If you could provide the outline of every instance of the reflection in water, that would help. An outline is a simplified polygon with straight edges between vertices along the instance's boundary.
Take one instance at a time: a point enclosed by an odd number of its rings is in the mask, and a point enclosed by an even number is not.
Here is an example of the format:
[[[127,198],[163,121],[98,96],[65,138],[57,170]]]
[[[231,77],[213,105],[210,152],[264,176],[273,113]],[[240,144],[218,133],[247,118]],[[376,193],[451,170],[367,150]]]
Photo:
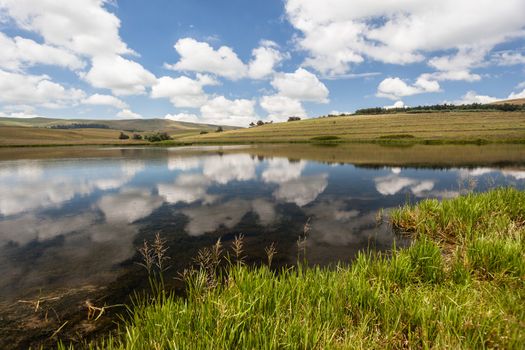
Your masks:
[[[414,201],[424,198],[449,198],[459,195],[458,180],[473,177],[477,179],[477,190],[484,190],[489,185],[512,184],[520,188],[525,187],[525,170],[518,168],[461,168],[440,170],[404,168],[361,168],[350,165],[328,165],[301,160],[297,161],[281,158],[266,159],[254,157],[247,153],[188,155],[181,151],[173,152],[144,148],[118,158],[103,158],[0,162],[0,275],[0,297],[14,297],[64,286],[71,287],[86,284],[107,284],[123,274],[137,256],[136,249],[143,239],[156,232],[197,249],[206,237],[229,237],[242,232],[259,244],[261,253],[268,240],[277,241],[283,263],[293,263],[296,255],[296,241],[308,217],[311,225],[307,251],[309,262],[322,264],[337,261],[348,261],[357,250],[373,246],[379,249],[388,249],[395,238],[386,225],[377,225],[376,214],[380,208],[388,209],[404,203],[408,197]],[[184,251],[174,246],[172,260],[189,259]]]

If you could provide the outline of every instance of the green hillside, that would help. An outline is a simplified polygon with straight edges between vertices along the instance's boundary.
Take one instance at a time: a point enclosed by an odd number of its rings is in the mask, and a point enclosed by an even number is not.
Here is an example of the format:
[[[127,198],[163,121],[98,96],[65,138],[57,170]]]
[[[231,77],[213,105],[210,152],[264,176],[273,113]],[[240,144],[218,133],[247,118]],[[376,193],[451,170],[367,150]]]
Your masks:
[[[139,132],[144,132],[161,131],[171,133],[193,131],[197,130],[210,131],[214,131],[219,126],[208,124],[202,124],[174,121],[166,119],[138,119],[116,120],[80,119],[65,119],[43,118],[30,118],[26,119],[16,118],[0,118],[0,126],[9,126],[30,127],[47,128],[58,125],[85,124],[97,124],[106,125],[109,129],[122,130],[131,130]],[[223,130],[229,130],[236,129],[235,127],[223,126]]]

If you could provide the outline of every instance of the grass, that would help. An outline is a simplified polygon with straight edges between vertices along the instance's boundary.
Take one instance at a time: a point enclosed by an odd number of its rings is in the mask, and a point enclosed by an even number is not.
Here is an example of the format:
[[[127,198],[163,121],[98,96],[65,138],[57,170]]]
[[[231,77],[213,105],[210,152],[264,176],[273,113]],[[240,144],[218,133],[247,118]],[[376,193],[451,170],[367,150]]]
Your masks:
[[[131,320],[126,322],[117,336],[107,337],[90,347],[109,349],[344,349],[455,348],[462,349],[493,348],[520,349],[525,342],[525,259],[524,248],[525,220],[525,193],[508,188],[495,190],[482,194],[472,194],[441,202],[429,200],[395,210],[391,217],[393,227],[401,233],[413,235],[414,241],[408,248],[394,250],[389,254],[369,252],[360,253],[352,265],[333,268],[307,267],[301,263],[294,267],[275,271],[267,266],[250,267],[234,261],[227,270],[202,268],[187,275],[187,294],[184,299],[160,291],[154,299],[137,303],[132,310]],[[218,244],[202,255],[209,261],[217,260],[222,253]]]
[[[438,112],[414,114],[403,113],[391,115],[372,115],[337,117],[311,119],[291,122],[268,124],[247,129],[241,129],[182,138],[183,141],[198,143],[267,143],[290,142],[319,142],[319,138],[328,137],[337,137],[339,142],[420,143],[466,143],[521,142],[525,141],[525,112]]]
[[[28,119],[0,118],[0,146],[107,144],[112,145],[123,145],[134,144],[132,140],[121,141],[117,139],[120,130],[137,130],[142,134],[160,131],[168,132],[174,140],[163,145],[196,144],[291,143],[341,143],[345,142],[391,144],[475,144],[498,143],[525,143],[525,112],[435,112],[417,114],[403,113],[388,115],[366,115],[310,119],[299,121],[268,124],[252,128],[238,129],[231,127],[223,127],[225,131],[219,133],[213,132],[217,126],[179,122],[157,119],[103,121],[105,120],[68,120],[37,118]],[[45,128],[52,125],[80,122],[85,123],[95,122],[107,125],[110,129],[83,129],[59,130]],[[206,134],[199,133],[206,130]]]

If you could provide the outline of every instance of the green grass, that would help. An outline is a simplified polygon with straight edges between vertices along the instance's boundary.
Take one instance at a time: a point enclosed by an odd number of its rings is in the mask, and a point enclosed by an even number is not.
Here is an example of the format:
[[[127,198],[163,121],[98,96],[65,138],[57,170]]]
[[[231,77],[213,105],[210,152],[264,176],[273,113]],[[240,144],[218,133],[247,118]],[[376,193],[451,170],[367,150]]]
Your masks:
[[[181,140],[197,143],[298,143],[318,142],[319,138],[328,137],[338,137],[337,142],[363,142],[425,144],[477,144],[503,142],[512,143],[525,141],[525,112],[435,112],[414,114],[404,113],[388,115],[367,115],[321,118],[279,123],[268,124],[251,128],[226,131],[221,133],[214,133],[185,137]]]
[[[250,267],[235,263],[210,287],[208,270],[197,270],[187,279],[188,285],[186,298],[159,293],[155,299],[134,305],[131,319],[123,325],[119,334],[90,346],[108,349],[357,349],[411,348],[468,349],[491,348],[520,349],[525,342],[525,257],[524,253],[525,215],[525,193],[512,189],[500,189],[481,194],[473,194],[441,202],[430,200],[395,210],[391,217],[393,227],[415,238],[408,248],[394,250],[389,254],[361,252],[352,265],[333,268],[305,267],[301,265],[276,272],[265,266]]]

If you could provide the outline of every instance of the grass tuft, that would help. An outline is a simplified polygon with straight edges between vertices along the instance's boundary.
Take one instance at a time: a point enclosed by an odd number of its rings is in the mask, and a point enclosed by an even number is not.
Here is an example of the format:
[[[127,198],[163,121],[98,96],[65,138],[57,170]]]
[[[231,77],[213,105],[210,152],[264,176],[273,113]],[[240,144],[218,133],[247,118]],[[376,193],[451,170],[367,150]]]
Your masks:
[[[441,202],[429,200],[394,210],[391,218],[393,226],[401,232],[413,235],[415,241],[408,247],[387,253],[361,252],[350,266],[339,266],[335,268],[306,267],[301,262],[294,268],[282,269],[276,273],[266,266],[253,267],[243,264],[231,264],[226,271],[222,270],[210,286],[209,279],[221,250],[220,242],[208,249],[204,260],[213,267],[204,266],[189,275],[186,298],[163,293],[151,302],[138,303],[133,309],[132,319],[124,325],[120,337],[108,337],[90,347],[110,349],[244,349],[451,348],[495,348],[520,349],[525,343],[525,260],[523,243],[525,210],[525,193],[512,189],[498,189],[482,194],[472,194]],[[267,247],[267,253],[275,250]]]

